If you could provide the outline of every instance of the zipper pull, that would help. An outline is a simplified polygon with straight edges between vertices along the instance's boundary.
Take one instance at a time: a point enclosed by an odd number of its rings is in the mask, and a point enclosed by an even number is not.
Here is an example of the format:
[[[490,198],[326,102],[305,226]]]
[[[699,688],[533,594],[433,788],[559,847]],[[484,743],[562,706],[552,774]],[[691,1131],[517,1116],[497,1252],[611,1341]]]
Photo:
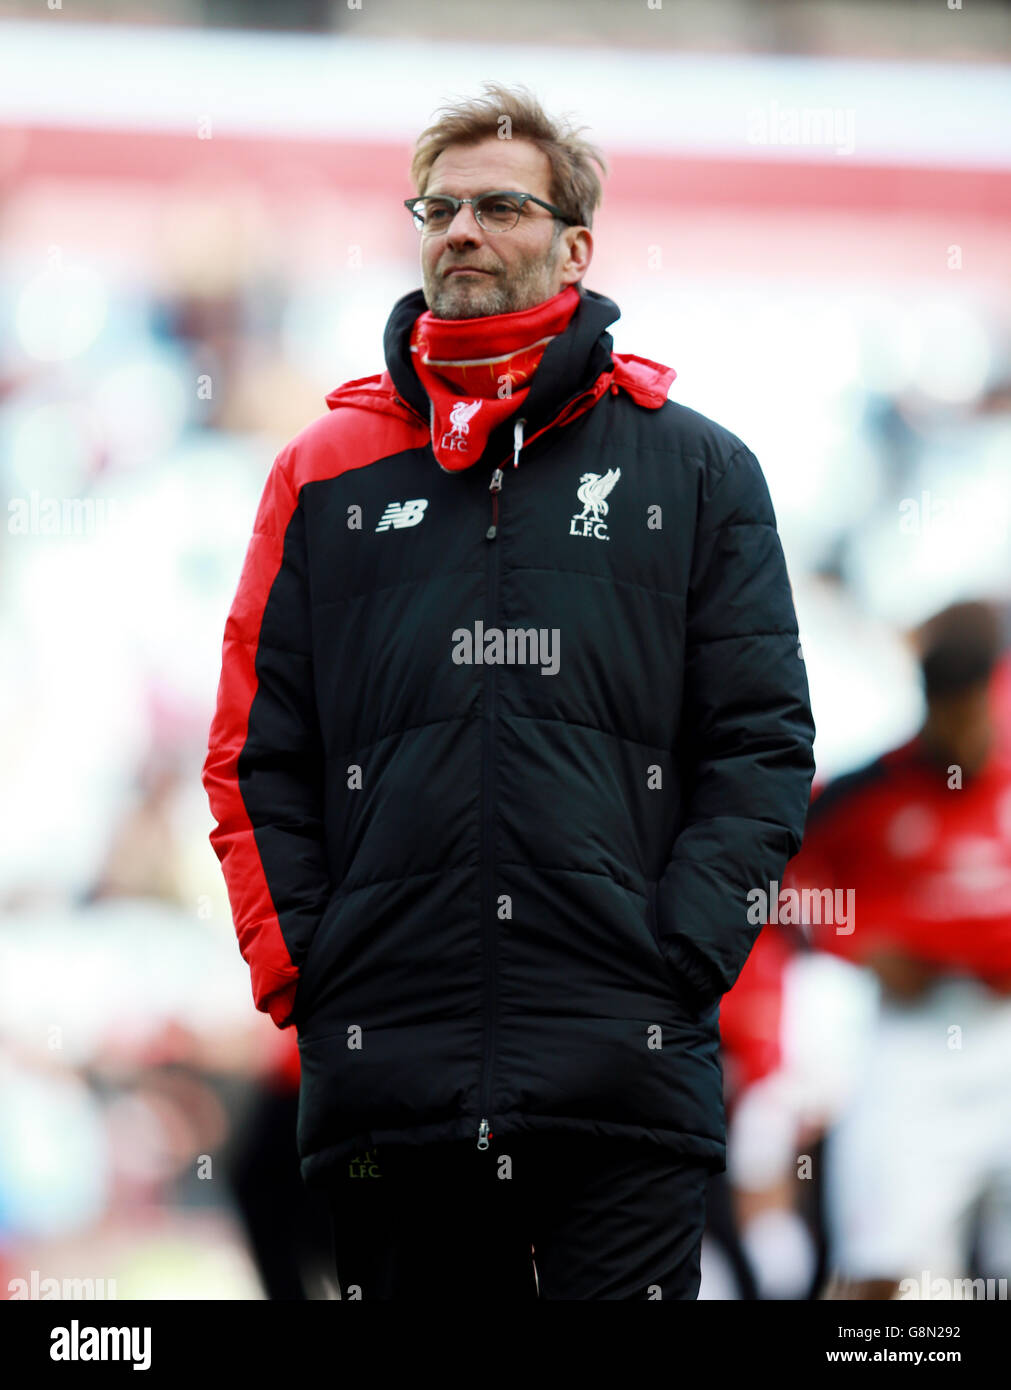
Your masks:
[[[486,532],[486,538],[490,540],[495,539],[497,532],[498,506],[498,494],[501,489],[504,476],[503,468],[499,467],[494,470],[489,488],[492,494],[492,523]]]
[[[484,1150],[488,1149],[491,1135],[487,1119],[482,1119],[479,1128],[477,1146],[478,1150]]]
[[[514,426],[514,450],[513,467],[518,467],[520,449],[523,447],[524,427],[526,421],[523,419],[516,422]]]

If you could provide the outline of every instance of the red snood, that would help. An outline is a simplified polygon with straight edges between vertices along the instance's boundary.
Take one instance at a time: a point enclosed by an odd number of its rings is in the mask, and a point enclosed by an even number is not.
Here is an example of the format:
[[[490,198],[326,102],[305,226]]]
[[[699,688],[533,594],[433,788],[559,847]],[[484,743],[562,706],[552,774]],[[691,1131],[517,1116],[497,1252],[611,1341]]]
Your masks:
[[[550,340],[565,331],[578,306],[581,294],[572,284],[544,302],[522,311],[465,319],[442,319],[426,310],[416,321],[409,340],[414,368],[434,407],[433,448],[437,459],[445,470],[462,471],[482,455],[492,429],[521,406],[529,391],[531,379]]]

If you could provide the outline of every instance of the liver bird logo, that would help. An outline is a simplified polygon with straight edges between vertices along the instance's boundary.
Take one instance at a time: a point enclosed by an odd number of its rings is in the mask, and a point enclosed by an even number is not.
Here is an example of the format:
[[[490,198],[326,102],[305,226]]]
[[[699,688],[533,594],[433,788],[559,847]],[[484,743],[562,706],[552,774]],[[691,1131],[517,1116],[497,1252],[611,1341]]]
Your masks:
[[[454,404],[450,412],[450,418],[451,431],[456,437],[461,438],[469,434],[469,422],[477,412],[482,403],[479,398],[470,402],[464,401],[459,401]]]
[[[588,471],[582,475],[576,496],[583,505],[583,511],[574,520],[589,519],[592,511],[592,520],[596,521],[607,515],[609,509],[606,499],[620,477],[620,469],[611,469],[604,475]]]

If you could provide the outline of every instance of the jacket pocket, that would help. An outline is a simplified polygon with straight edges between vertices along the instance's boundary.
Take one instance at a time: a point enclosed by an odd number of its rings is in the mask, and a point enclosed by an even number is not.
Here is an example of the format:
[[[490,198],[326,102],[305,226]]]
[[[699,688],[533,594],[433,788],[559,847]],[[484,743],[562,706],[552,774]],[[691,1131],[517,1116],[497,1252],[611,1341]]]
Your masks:
[[[305,1020],[306,1006],[311,1000],[315,975],[314,960],[331,924],[334,913],[341,897],[341,889],[335,889],[327,903],[312,935],[298,975],[291,1016],[296,1028],[300,1029]]]
[[[683,1010],[690,1014],[699,1013],[707,1004],[672,957],[661,936],[657,906],[658,882],[650,880],[646,883],[647,922],[656,947],[672,999]]]

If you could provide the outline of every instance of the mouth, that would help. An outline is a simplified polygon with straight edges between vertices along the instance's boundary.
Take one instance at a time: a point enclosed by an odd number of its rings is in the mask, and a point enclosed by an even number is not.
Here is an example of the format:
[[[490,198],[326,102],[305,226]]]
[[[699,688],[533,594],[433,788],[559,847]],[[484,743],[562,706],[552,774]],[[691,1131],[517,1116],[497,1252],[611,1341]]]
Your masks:
[[[444,274],[446,278],[457,275],[481,275],[490,274],[491,272],[469,267],[452,268]]]

